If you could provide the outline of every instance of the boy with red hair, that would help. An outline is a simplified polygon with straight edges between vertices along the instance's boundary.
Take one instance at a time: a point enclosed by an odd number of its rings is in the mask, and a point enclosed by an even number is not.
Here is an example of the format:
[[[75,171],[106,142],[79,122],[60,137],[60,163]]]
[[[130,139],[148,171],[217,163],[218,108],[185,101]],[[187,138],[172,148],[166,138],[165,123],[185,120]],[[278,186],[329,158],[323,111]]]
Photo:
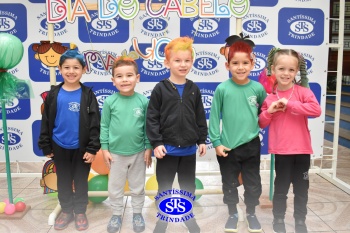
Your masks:
[[[231,72],[232,78],[218,85],[214,95],[209,122],[209,135],[212,143],[215,148],[222,178],[224,196],[222,201],[228,206],[229,216],[225,226],[225,232],[238,232],[238,216],[237,205],[239,200],[237,188],[240,184],[238,180],[239,174],[241,173],[245,190],[244,195],[244,201],[246,205],[246,219],[249,232],[262,232],[261,226],[255,215],[255,206],[259,204],[259,198],[262,191],[260,173],[260,146],[258,116],[260,112],[260,108],[266,96],[266,92],[261,84],[248,78],[250,72],[254,67],[254,60],[253,47],[254,43],[245,37],[236,36],[235,41],[230,47],[225,65],[227,70]],[[222,118],[222,130],[220,130],[220,118]]]

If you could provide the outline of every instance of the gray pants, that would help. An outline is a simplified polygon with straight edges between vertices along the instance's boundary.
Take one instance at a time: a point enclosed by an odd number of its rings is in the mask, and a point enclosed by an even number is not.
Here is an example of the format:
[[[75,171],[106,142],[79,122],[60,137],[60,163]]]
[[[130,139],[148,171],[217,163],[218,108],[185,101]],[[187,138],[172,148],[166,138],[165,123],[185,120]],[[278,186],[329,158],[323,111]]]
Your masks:
[[[111,206],[113,211],[113,215],[122,215],[124,204],[123,206],[124,189],[126,181],[127,179],[128,181],[129,188],[131,192],[131,202],[133,210],[133,213],[141,213],[144,204],[145,198],[145,190],[144,192],[146,165],[144,159],[144,150],[138,153],[130,156],[124,156],[111,153],[113,160],[110,171],[108,185],[109,198]]]

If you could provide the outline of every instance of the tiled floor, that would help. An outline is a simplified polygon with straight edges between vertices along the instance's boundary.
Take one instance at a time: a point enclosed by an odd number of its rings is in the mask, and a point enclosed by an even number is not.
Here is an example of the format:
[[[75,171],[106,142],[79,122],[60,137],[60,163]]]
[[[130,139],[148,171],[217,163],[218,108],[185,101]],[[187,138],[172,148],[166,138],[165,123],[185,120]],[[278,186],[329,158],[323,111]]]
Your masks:
[[[350,195],[346,193],[316,174],[310,174],[310,183],[307,222],[310,233],[350,233]],[[26,203],[32,208],[26,213],[22,219],[14,219],[10,220],[0,218],[0,233],[29,233],[34,232],[39,233],[50,232],[56,232],[51,225],[48,224],[48,218],[57,205],[57,198],[52,196],[44,195],[42,189],[39,185],[40,178],[36,177],[12,177],[12,192],[14,198],[19,197],[24,198]],[[224,232],[223,228],[228,217],[227,208],[222,201],[222,194],[209,194],[200,196],[202,197],[194,204],[194,212],[202,233],[207,233]],[[89,204],[87,214],[90,224],[90,228],[85,232],[106,232],[106,227],[111,215],[108,200],[98,204],[92,203]],[[157,220],[155,203],[147,196],[143,213],[146,223],[146,228],[145,233],[152,232]],[[339,158],[338,165],[338,173],[349,181],[350,173],[350,150],[345,148],[341,147],[338,153],[344,157]],[[259,206],[256,210],[257,215],[262,225],[263,232],[268,233],[273,233],[271,224],[272,220],[271,208]],[[125,208],[123,219],[122,233],[132,233],[132,211],[130,203],[130,197],[125,197]],[[220,176],[214,175],[212,176],[196,176],[203,182],[205,189],[221,189],[221,185]],[[286,224],[287,232],[294,232],[293,205],[293,194],[291,189],[288,201],[288,205],[286,217]],[[270,205],[269,198],[269,174],[266,172],[262,172],[263,193],[261,199],[262,204]],[[37,172],[41,172],[41,164],[29,164],[27,163],[20,166],[21,173]],[[0,201],[8,197],[7,182],[6,176],[0,177]],[[177,233],[188,232],[183,224],[179,223],[171,223],[168,228],[167,233]],[[198,171],[209,170],[213,171],[218,169],[216,162],[198,162]],[[242,233],[248,232],[245,221],[241,221],[239,225],[239,232]],[[62,232],[76,232],[73,222]],[[5,164],[0,162],[0,172],[5,173]],[[243,199],[243,188],[242,185],[239,189],[241,200]],[[242,200],[240,206],[244,215],[245,207]],[[16,164],[11,164],[13,173],[17,169]]]

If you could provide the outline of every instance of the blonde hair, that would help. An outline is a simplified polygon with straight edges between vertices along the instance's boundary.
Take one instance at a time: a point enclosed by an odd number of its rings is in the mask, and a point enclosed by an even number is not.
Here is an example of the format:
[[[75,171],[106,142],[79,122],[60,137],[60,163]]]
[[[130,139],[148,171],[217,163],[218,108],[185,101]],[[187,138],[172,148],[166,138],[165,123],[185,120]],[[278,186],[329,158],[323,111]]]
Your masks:
[[[192,47],[193,43],[193,39],[189,37],[185,36],[186,37],[180,37],[176,38],[171,41],[166,45],[164,50],[166,59],[169,60],[170,58],[170,54],[173,50],[174,52],[181,51],[186,51],[186,50],[191,52],[192,58],[194,57],[193,54],[193,49]]]

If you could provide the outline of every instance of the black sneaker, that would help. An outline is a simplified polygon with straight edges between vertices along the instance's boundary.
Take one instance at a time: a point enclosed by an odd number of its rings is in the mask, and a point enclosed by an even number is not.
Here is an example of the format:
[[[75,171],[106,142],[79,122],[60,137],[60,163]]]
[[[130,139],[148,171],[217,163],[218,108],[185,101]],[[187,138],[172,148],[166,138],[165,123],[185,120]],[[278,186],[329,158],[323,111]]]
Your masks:
[[[230,215],[225,225],[225,232],[238,232],[238,214],[232,214],[234,215]]]
[[[168,225],[168,222],[160,220],[158,220],[154,229],[153,233],[165,233]]]
[[[286,233],[285,225],[284,220],[285,219],[274,219],[272,225],[273,223],[273,229],[274,233]]]
[[[110,220],[107,226],[107,232],[110,233],[114,233],[119,232],[119,231],[121,228],[122,223],[121,216],[119,215],[113,215]]]
[[[196,221],[197,220],[193,218],[188,221],[184,222],[186,226],[188,229],[189,233],[200,233],[200,228],[197,223]]]
[[[308,233],[307,227],[306,226],[305,221],[301,220],[296,220],[295,223],[295,233]]]
[[[247,216],[246,214],[246,219],[248,227],[248,231],[251,232],[261,232],[262,230],[261,226],[255,214],[248,214]]]
[[[145,222],[143,217],[142,214],[138,213],[133,215],[133,228],[134,232],[143,232],[145,229]]]

